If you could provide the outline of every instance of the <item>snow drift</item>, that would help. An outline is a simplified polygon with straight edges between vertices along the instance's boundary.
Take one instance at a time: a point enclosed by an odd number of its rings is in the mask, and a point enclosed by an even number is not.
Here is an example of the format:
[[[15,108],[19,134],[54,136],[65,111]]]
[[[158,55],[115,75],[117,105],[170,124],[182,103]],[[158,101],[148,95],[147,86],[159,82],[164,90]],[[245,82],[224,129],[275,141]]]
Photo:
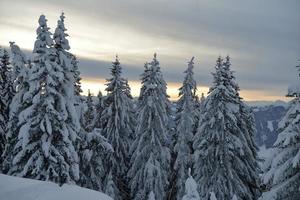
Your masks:
[[[66,200],[70,199],[75,200],[87,200],[85,199],[94,200],[111,200],[113,199],[103,193],[73,185],[69,185],[65,184],[61,187],[54,183],[50,182],[40,181],[29,179],[21,178],[0,174],[0,199],[11,200],[32,200],[36,199],[41,200]]]

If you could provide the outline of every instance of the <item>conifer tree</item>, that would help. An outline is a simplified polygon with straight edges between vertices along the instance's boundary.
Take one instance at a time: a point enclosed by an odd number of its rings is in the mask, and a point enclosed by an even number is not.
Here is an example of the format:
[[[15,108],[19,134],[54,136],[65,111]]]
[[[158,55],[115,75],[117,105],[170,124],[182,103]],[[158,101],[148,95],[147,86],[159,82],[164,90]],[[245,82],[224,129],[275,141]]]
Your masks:
[[[276,141],[273,146],[272,152],[273,156],[272,160],[267,172],[264,176],[264,183],[270,187],[269,191],[265,192],[260,199],[263,200],[273,199],[276,200],[282,199],[289,200],[300,199],[300,94],[298,89],[294,92],[292,88],[289,88],[288,96],[294,98],[290,103],[290,106],[287,112],[280,122],[279,125],[279,132],[278,137]],[[298,67],[300,68],[300,64]]]
[[[189,167],[188,172],[188,177],[185,183],[185,194],[182,199],[183,200],[200,200],[199,194],[197,190],[197,184],[196,182],[191,175],[191,171]]]
[[[101,120],[102,113],[104,109],[104,97],[102,95],[101,91],[99,91],[97,96],[97,100],[95,104],[95,108],[96,112],[94,122],[94,128],[98,128],[101,129],[103,128],[103,124]]]
[[[255,129],[251,115],[242,102],[238,92],[239,88],[235,81],[233,74],[230,68],[230,61],[228,56],[224,63],[219,56],[216,66],[216,72],[212,74],[214,79],[213,86],[209,89],[209,94],[205,101],[205,111],[201,119],[200,126],[195,136],[193,146],[195,150],[195,165],[194,167],[197,181],[200,185],[200,194],[203,199],[209,199],[209,192],[214,191],[218,199],[230,200],[234,194],[241,199],[257,199],[259,195],[259,186],[258,177],[259,171],[256,150],[252,133]]]
[[[167,179],[170,160],[170,152],[167,146],[167,133],[166,122],[168,121],[166,88],[164,84],[162,84],[162,75],[157,65],[156,54],[152,65],[146,67],[142,77],[142,85],[139,101],[139,106],[137,110],[138,115],[137,119],[136,138],[131,148],[132,155],[131,160],[131,167],[129,171],[130,185],[133,199],[146,199],[152,190],[157,200],[162,200],[166,195],[165,191],[169,181]]]
[[[12,70],[9,61],[9,57],[8,52],[0,47],[0,157],[0,171],[2,171],[2,165],[3,159],[1,155],[3,154],[5,146],[6,141],[6,137],[7,125],[9,117],[9,110],[10,112],[9,106],[11,102],[14,95],[12,75]]]
[[[109,165],[112,169],[113,177],[121,193],[125,198],[127,191],[126,174],[128,170],[129,162],[129,139],[134,132],[134,117],[132,97],[129,93],[130,89],[126,79],[121,76],[122,69],[117,55],[115,60],[112,64],[111,71],[112,78],[107,79],[107,84],[106,92],[107,90],[107,95],[104,101],[105,108],[102,112],[101,120],[103,123],[103,134],[108,140],[108,141],[112,146],[114,150],[113,154],[110,154],[107,160],[109,161]]]
[[[57,23],[57,26],[53,35],[54,45],[58,59],[57,62],[61,66],[63,74],[62,83],[61,87],[59,91],[67,101],[66,102],[66,106],[68,114],[67,113],[68,118],[67,120],[69,125],[67,127],[71,133],[77,134],[81,128],[80,126],[80,122],[77,111],[75,106],[78,102],[77,101],[77,92],[80,92],[76,87],[77,82],[76,77],[80,78],[78,73],[76,74],[78,69],[77,62],[75,59],[74,55],[69,52],[70,48],[68,39],[66,37],[70,36],[66,33],[67,29],[65,27],[64,20],[65,18],[64,13],[62,13]],[[80,89],[80,84],[79,87]]]
[[[184,72],[186,75],[184,79],[182,87],[179,90],[179,99],[177,103],[177,109],[175,123],[176,121],[176,137],[177,135],[176,143],[174,149],[175,154],[176,152],[176,160],[173,169],[177,171],[176,179],[177,195],[177,199],[182,199],[185,190],[184,186],[184,182],[188,177],[187,171],[191,167],[192,163],[191,157],[192,155],[192,140],[195,132],[196,114],[196,89],[196,82],[193,77],[193,68],[194,66],[193,57],[189,63],[186,71]]]
[[[79,150],[80,160],[80,180],[78,181],[78,185],[98,191],[105,191],[106,184],[104,184],[107,174],[105,167],[105,154],[110,154],[114,151],[111,146],[107,141],[101,134],[101,129],[94,129],[90,132],[84,132],[82,138],[81,146],[80,144],[81,149]]]
[[[34,64],[29,82],[29,91],[30,105],[19,113],[19,124],[21,126],[18,133],[18,141],[13,150],[13,156],[12,165],[8,174],[42,180],[49,180],[60,184],[69,183],[74,183],[79,177],[78,156],[74,146],[75,142],[78,137],[76,133],[76,126],[72,123],[70,115],[72,108],[68,101],[70,97],[61,91],[66,87],[71,85],[65,82],[68,78],[64,70],[65,65],[62,64],[62,58],[58,56],[57,50],[53,48],[53,41],[51,37],[45,16],[41,15],[39,19],[39,26],[37,29],[37,38],[35,43],[33,52],[35,55],[33,60]]]
[[[88,95],[86,101],[86,110],[84,114],[84,120],[82,125],[84,129],[88,132],[90,132],[92,131],[94,127],[95,113],[95,106],[93,101],[93,97],[89,89],[88,91]]]
[[[7,173],[11,165],[12,154],[11,153],[18,139],[18,133],[20,126],[18,123],[18,117],[21,111],[29,104],[27,91],[29,91],[29,71],[28,64],[26,58],[24,54],[17,45],[13,42],[10,43],[12,58],[11,56],[12,74],[12,81],[11,83],[13,87],[15,94],[12,99],[10,104],[9,115],[7,125],[7,129],[5,150],[2,156],[3,160],[3,173]]]

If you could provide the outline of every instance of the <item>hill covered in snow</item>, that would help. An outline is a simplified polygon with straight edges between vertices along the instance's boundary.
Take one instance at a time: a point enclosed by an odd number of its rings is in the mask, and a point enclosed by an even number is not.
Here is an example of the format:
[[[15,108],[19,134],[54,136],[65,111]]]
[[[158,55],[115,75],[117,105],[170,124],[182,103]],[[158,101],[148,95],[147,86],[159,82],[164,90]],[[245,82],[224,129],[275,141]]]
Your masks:
[[[277,101],[267,104],[260,104],[252,105],[255,120],[257,132],[255,139],[258,146],[264,146],[268,148],[272,146],[277,138],[278,134],[278,130],[277,132],[279,122],[286,112],[289,104],[285,102],[281,101]]]
[[[65,184],[61,187],[54,183],[50,182],[40,181],[29,179],[21,178],[0,174],[0,199],[11,200],[36,200],[34,199],[41,200],[88,200],[113,200],[110,197],[100,192],[84,188],[74,185],[69,185]]]

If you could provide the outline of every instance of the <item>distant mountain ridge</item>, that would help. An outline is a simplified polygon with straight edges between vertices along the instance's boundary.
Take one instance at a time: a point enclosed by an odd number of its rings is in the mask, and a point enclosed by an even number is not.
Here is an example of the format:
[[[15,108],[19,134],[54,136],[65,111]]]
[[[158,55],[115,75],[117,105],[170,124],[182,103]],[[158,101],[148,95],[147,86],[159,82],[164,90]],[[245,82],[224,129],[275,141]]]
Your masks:
[[[272,146],[276,140],[278,135],[278,130],[277,132],[279,122],[286,112],[289,104],[288,102],[280,101],[277,101],[273,102],[250,102],[252,103],[247,102],[247,104],[251,106],[253,110],[256,125],[257,133],[255,139],[258,146],[264,146],[267,148],[273,147]]]

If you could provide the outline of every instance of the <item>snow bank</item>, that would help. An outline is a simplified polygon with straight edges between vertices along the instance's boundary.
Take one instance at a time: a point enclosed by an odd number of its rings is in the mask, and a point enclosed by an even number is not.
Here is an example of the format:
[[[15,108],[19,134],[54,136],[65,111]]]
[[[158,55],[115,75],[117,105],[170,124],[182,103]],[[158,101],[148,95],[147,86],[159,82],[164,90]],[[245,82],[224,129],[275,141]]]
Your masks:
[[[21,178],[0,174],[0,199],[11,200],[62,200],[106,200],[113,200],[110,197],[102,193],[77,186],[73,185],[66,185],[66,184],[61,187],[54,183],[29,179]]]

